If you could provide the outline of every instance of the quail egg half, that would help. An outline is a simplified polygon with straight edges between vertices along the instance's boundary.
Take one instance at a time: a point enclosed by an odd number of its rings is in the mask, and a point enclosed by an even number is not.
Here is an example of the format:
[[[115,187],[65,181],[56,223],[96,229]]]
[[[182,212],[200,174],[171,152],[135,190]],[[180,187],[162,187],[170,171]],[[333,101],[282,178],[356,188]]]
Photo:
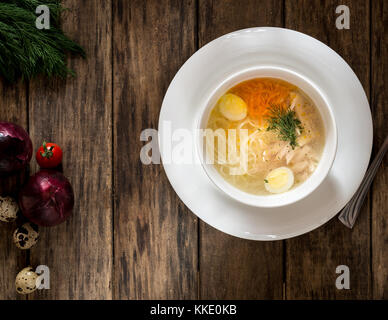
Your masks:
[[[14,231],[13,236],[13,240],[16,246],[20,249],[24,250],[29,249],[35,245],[38,242],[39,238],[39,231],[38,226],[32,223],[28,222],[20,226]]]
[[[36,284],[38,276],[31,267],[26,267],[18,273],[15,280],[16,290],[19,294],[28,294],[34,292],[37,288]]]
[[[266,188],[268,192],[275,193],[281,193],[287,191],[293,186],[294,182],[294,177],[293,173],[289,168],[285,167],[279,167],[279,168],[272,170],[267,176],[264,182]]]
[[[232,121],[239,121],[243,119],[247,116],[247,105],[243,99],[238,96],[231,93],[227,93],[220,98],[218,103],[219,105],[219,109],[222,115],[226,118]]]
[[[11,222],[15,220],[16,220],[19,209],[18,203],[13,198],[9,197],[0,197],[0,221],[7,222]]]

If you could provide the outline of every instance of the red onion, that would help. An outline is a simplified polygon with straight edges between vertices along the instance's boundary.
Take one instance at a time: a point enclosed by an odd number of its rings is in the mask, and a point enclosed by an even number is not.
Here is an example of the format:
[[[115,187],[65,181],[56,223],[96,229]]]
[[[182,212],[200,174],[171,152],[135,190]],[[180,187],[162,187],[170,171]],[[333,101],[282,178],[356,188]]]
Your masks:
[[[21,127],[15,124],[6,122],[0,122],[0,175],[4,175],[15,171],[23,169],[29,162],[31,158],[32,154],[32,143],[30,138],[27,132]]]
[[[74,197],[73,190],[70,183],[62,173],[51,170],[41,170],[31,177],[26,185],[21,191],[19,197],[19,206],[24,216],[34,223],[41,226],[52,226],[60,224],[64,221],[71,215],[74,204]]]

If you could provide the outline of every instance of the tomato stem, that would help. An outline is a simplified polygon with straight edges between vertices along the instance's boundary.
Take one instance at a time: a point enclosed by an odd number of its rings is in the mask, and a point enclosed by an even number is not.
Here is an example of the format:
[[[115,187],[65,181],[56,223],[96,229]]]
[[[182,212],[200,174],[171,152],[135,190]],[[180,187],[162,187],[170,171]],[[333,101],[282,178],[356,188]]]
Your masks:
[[[44,152],[40,152],[41,156],[45,158],[49,159],[53,156],[53,152],[54,146],[52,146],[48,148],[47,149],[47,144],[45,140],[43,143],[43,148]]]

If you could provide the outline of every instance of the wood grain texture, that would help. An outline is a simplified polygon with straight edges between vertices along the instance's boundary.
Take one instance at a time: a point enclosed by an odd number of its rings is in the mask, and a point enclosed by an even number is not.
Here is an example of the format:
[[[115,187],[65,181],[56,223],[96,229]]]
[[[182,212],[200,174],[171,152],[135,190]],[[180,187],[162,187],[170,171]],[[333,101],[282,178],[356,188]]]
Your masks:
[[[72,38],[79,42],[86,49],[87,61],[80,58],[70,59],[69,66],[77,72],[78,77],[55,81],[37,80],[30,83],[29,96],[29,107],[30,131],[35,147],[45,139],[57,143],[64,149],[63,171],[72,184],[75,195],[75,205],[72,217],[61,225],[50,228],[41,228],[41,239],[31,251],[31,262],[33,266],[44,264],[50,268],[51,286],[50,290],[39,290],[30,297],[37,299],[112,299],[112,263],[113,257],[112,238],[112,102],[111,27],[111,0],[86,1],[66,0],[62,3],[68,9],[63,16],[63,29]]]
[[[325,225],[314,231],[305,235],[286,241],[287,262],[286,283],[286,299],[358,299],[371,297],[370,246],[370,204],[367,200],[355,226],[351,231],[345,227],[335,218]],[[369,93],[370,76],[369,63],[369,1],[344,1],[340,3],[348,6],[350,10],[350,30],[338,30],[335,25],[337,1],[328,0],[316,2],[319,6],[313,6],[310,0],[290,1],[286,0],[285,23],[286,27],[306,33],[322,41],[338,52],[351,66],[359,78],[368,96]],[[335,272],[337,266],[343,264],[350,267],[350,290],[337,290],[334,282],[338,276]]]
[[[372,54],[371,58],[372,68],[372,80],[371,93],[374,124],[374,142],[375,140],[374,152],[376,152],[383,142],[388,133],[388,107],[387,103],[388,65],[387,61],[388,51],[388,38],[387,34],[388,16],[388,1],[380,0],[378,1],[372,1]],[[386,156],[375,179],[372,191],[372,240],[373,248],[372,253],[373,269],[373,289],[374,299],[388,299],[388,258],[387,254],[388,240],[388,179],[388,157]]]
[[[283,251],[282,242],[257,242],[240,239],[224,234],[201,221],[200,228],[200,299],[281,299],[283,287]],[[240,29],[250,27],[271,25],[272,26],[282,26],[282,1],[235,1],[231,0],[223,1],[215,1],[199,0],[199,47],[226,33]]]
[[[141,131],[147,128],[157,128],[159,113],[163,97],[170,82],[180,66],[195,52],[195,2],[175,0],[129,1],[114,1],[114,42],[114,155],[115,215],[114,219],[115,233],[115,299],[192,299],[197,297],[197,220],[177,197],[167,180],[161,165],[143,165],[139,157],[141,148],[145,143],[140,141]]]
[[[161,165],[143,165],[139,160],[140,148],[146,144],[139,139],[142,129],[157,128],[161,102],[171,80],[181,65],[200,47],[219,36],[238,29],[257,26],[283,26],[312,35],[336,50],[353,68],[371,99],[374,121],[375,153],[387,134],[387,37],[386,33],[388,6],[385,0],[345,0],[340,2],[332,0],[162,0],[107,0],[82,1],[64,0],[63,5],[71,9],[63,13],[64,31],[86,48],[89,59],[69,58],[70,66],[77,71],[78,77],[64,81],[48,81],[41,79],[31,82],[27,91],[25,83],[9,86],[0,83],[0,121],[13,121],[29,129],[35,150],[44,138],[58,142],[64,149],[64,173],[72,183],[77,198],[73,217],[58,227],[41,229],[42,239],[29,253],[17,250],[10,237],[16,224],[0,223],[0,299],[26,299],[15,292],[14,282],[17,272],[27,265],[47,264],[51,271],[51,289],[30,294],[27,299],[234,299],[333,299],[388,298],[388,259],[386,253],[388,241],[387,205],[388,201],[388,174],[386,157],[374,183],[371,195],[364,207],[353,230],[348,230],[336,219],[308,234],[287,241],[269,242],[255,242],[228,236],[199,221],[183,204],[169,185]],[[26,178],[25,173],[0,180],[0,195],[10,194],[15,196]],[[351,19],[350,30],[336,30],[335,25],[335,7],[340,4],[349,5]],[[335,267],[341,264],[349,265],[351,274],[350,290],[337,290],[335,286]],[[33,158],[32,172],[38,170]]]
[[[15,278],[18,272],[26,266],[27,260],[27,252],[19,250],[14,244],[12,240],[12,234],[18,223],[8,223],[0,222],[0,300],[5,299],[25,299],[25,297],[18,295],[15,288]],[[20,82],[14,85],[10,85],[0,82],[0,121],[6,121],[15,123],[28,130],[27,119],[27,108],[26,85]],[[28,173],[22,172],[6,177],[0,177],[0,196],[10,196],[17,198],[19,188],[23,183]]]

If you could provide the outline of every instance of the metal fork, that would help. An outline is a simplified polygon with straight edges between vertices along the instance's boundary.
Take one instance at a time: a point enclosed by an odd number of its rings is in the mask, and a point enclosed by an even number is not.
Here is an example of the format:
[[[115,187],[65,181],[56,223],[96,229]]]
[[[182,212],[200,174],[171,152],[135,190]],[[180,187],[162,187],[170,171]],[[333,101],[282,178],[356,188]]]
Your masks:
[[[367,171],[358,189],[352,198],[348,203],[342,210],[338,218],[343,224],[349,228],[353,228],[356,220],[360,212],[361,208],[372,182],[385,155],[388,150],[388,135],[384,142],[370,166]]]

